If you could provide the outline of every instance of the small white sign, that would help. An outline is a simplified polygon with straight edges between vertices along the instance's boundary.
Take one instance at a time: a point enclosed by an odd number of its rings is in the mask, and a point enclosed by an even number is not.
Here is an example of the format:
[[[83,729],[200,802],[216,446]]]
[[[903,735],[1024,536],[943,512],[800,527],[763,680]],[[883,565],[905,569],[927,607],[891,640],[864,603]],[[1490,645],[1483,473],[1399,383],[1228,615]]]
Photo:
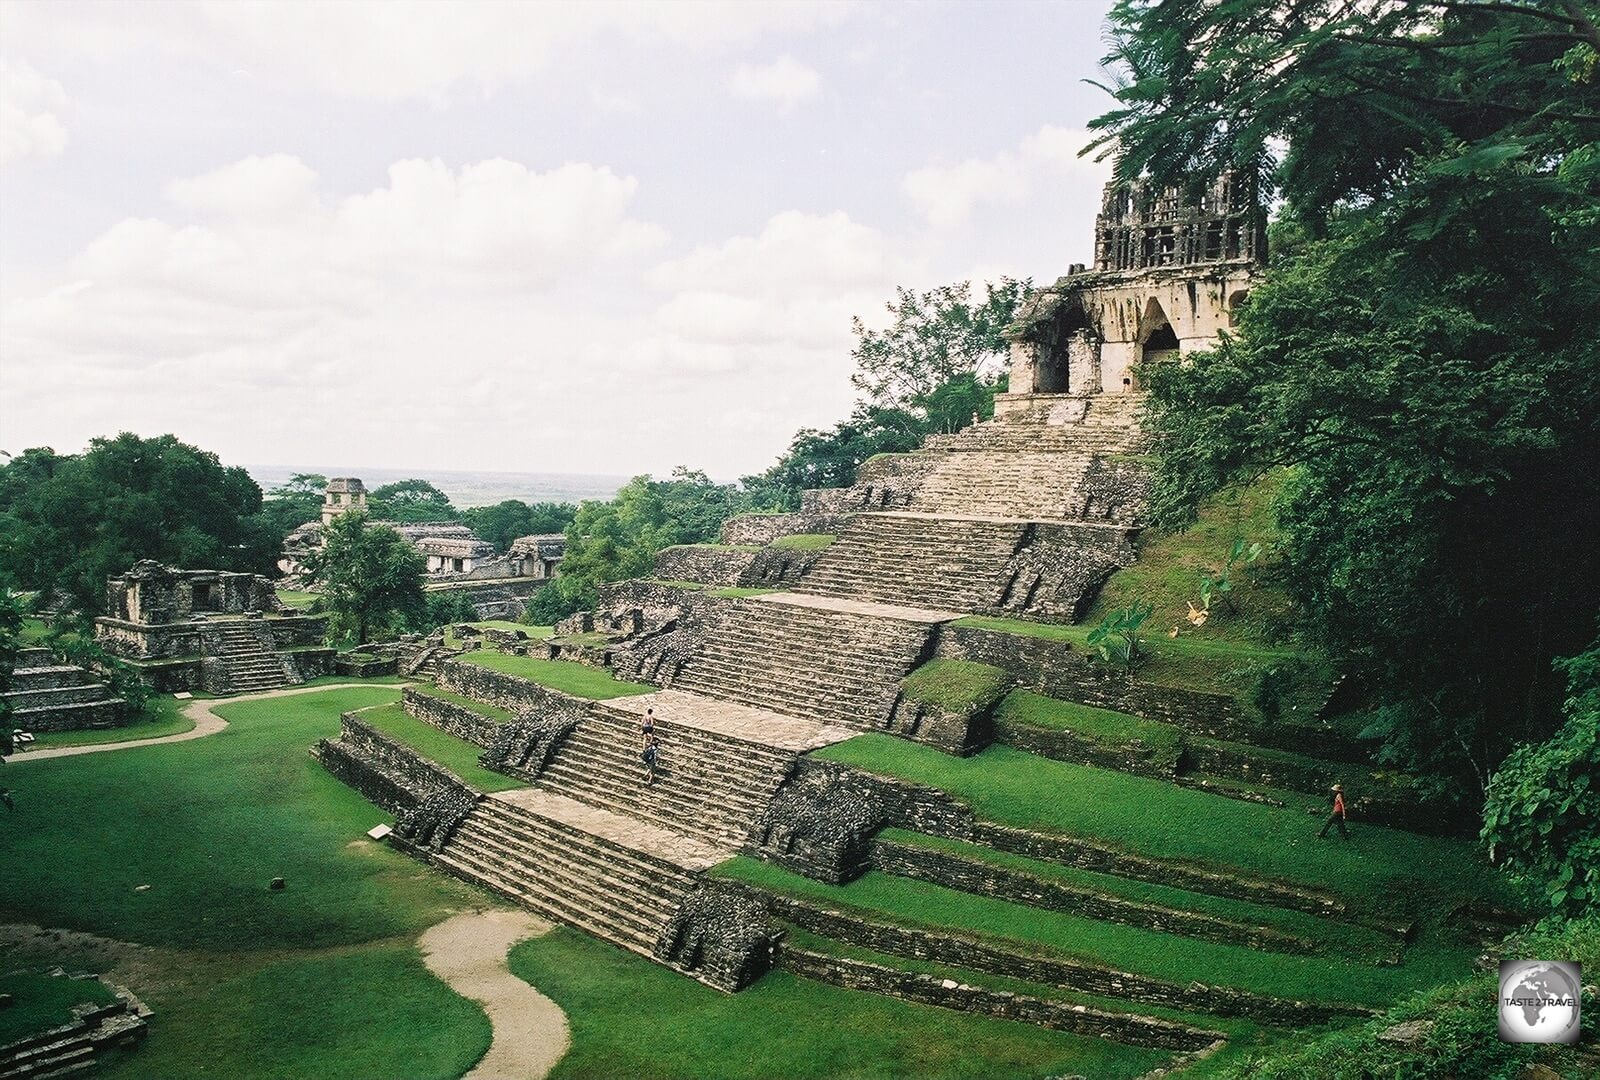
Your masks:
[[[186,700],[194,698],[192,692],[183,691],[174,693],[174,698],[178,700]]]
[[[368,831],[367,835],[372,839],[381,841],[391,834],[393,830],[388,824],[381,824]]]

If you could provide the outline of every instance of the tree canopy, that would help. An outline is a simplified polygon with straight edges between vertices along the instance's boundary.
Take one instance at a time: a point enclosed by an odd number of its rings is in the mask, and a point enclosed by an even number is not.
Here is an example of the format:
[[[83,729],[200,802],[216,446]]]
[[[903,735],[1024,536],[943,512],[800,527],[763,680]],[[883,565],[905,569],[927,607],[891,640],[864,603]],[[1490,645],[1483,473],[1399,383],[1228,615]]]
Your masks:
[[[542,502],[531,504],[513,499],[488,506],[469,508],[462,512],[463,519],[480,537],[493,544],[499,553],[505,553],[514,540],[522,536],[559,533],[565,530],[577,513],[577,506],[568,503]]]
[[[223,466],[216,456],[167,435],[147,439],[126,432],[112,439],[94,439],[83,455],[61,455],[48,448],[28,449],[0,467],[0,565],[24,590],[64,590],[83,611],[101,611],[106,579],[145,557],[184,566],[267,573],[272,570],[281,538],[256,516],[263,502],[260,489],[243,468]]]
[[[412,478],[380,486],[368,493],[368,507],[373,519],[401,523],[414,523],[457,520],[461,515],[444,492],[426,479]]]
[[[309,576],[320,588],[330,617],[330,633],[336,638],[350,636],[359,646],[375,633],[399,631],[423,621],[425,609],[423,583],[426,562],[421,554],[393,528],[370,525],[367,513],[357,510],[339,515],[323,529],[323,547],[310,559]]]
[[[1600,587],[1600,357],[1594,328],[1600,305],[1600,113],[1596,107],[1595,28],[1577,5],[1558,2],[1339,3],[1332,0],[1124,0],[1112,13],[1109,60],[1118,106],[1094,122],[1118,153],[1119,175],[1198,187],[1225,171],[1253,170],[1282,205],[1273,240],[1284,241],[1230,338],[1189,364],[1159,366],[1145,374],[1158,459],[1154,511],[1162,525],[1182,526],[1203,497],[1276,468],[1290,470],[1278,514],[1286,544],[1284,567],[1306,634],[1368,681],[1388,755],[1462,789],[1480,786],[1514,740],[1545,738],[1559,722],[1560,691],[1550,661],[1584,647]]]

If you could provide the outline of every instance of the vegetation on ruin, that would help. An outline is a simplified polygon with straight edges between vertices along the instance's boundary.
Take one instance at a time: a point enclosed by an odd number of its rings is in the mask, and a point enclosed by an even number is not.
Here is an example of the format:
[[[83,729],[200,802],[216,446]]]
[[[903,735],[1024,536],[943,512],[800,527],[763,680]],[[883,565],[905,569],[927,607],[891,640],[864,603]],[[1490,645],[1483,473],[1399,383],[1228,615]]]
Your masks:
[[[1185,985],[1194,981],[1291,999],[1339,1004],[1382,1005],[1410,990],[1467,975],[1474,952],[1470,946],[1422,942],[1411,945],[1399,966],[1352,963],[1349,957],[1295,955],[1186,937],[960,891],[875,870],[843,886],[828,886],[771,864],[741,856],[718,868],[718,874],[891,925],[942,930],[1032,955],[1063,957]],[[1323,933],[1338,936],[1342,928],[1330,922]]]
[[[510,955],[510,969],[565,1009],[572,1027],[573,1045],[552,1073],[552,1080],[607,1080],[619,1076],[646,1076],[661,1080],[696,1080],[710,1073],[732,1080],[762,1080],[776,1076],[805,1080],[842,1076],[972,1079],[1002,1075],[1021,1079],[1078,1074],[1113,1079],[1138,1076],[1170,1057],[1165,1053],[849,991],[776,971],[737,995],[727,995],[567,928],[517,945]]]
[[[1210,353],[1148,372],[1157,456],[1154,513],[1166,525],[1183,525],[1201,499],[1275,469],[1289,469],[1276,509],[1282,580],[1298,633],[1364,680],[1386,756],[1474,805],[1514,744],[1547,740],[1561,724],[1561,680],[1551,661],[1580,652],[1592,633],[1600,566],[1590,555],[1600,535],[1593,507],[1600,496],[1600,432],[1591,403],[1600,398],[1600,347],[1591,331],[1600,278],[1593,252],[1600,248],[1600,110],[1594,109],[1598,31],[1579,4],[1382,3],[1354,8],[1316,0],[1248,0],[1220,7],[1197,0],[1158,4],[1129,0],[1113,10],[1110,36],[1118,105],[1094,124],[1122,147],[1119,174],[1198,186],[1225,169],[1254,169],[1282,203],[1273,264],[1240,316],[1238,329]]]
[[[1014,679],[999,668],[977,662],[949,659],[935,659],[920,666],[901,682],[902,693],[907,700],[941,708],[951,713],[966,714],[981,713],[993,707],[1006,693],[1014,683]]]
[[[1535,1075],[1525,1069],[1538,1062],[1560,1077],[1590,1075],[1594,1060],[1580,1061],[1577,1047],[1509,1043],[1499,1039],[1495,1010],[1484,1005],[1497,995],[1497,975],[1486,970],[1458,983],[1418,993],[1364,1024],[1281,1043],[1265,1051],[1248,1051],[1244,1060],[1231,1063],[1221,1074],[1231,1080],[1300,1080],[1305,1077],[1403,1076],[1420,1080],[1454,1080],[1459,1077],[1508,1080]],[[1591,918],[1516,936],[1502,951],[1502,956],[1557,957],[1577,961],[1587,970],[1600,963],[1600,920]],[[1405,1045],[1380,1036],[1398,1024],[1421,1020],[1431,1025],[1420,1037],[1420,1045]],[[1583,1011],[1583,1041],[1590,1050],[1600,1035],[1600,1019],[1590,1006]]]
[[[592,700],[600,700],[653,692],[658,688],[614,678],[609,670],[575,662],[552,660],[508,654],[489,650],[476,650],[459,657],[461,661],[529,680],[551,689]]]
[[[420,683],[409,686],[412,692],[423,696],[437,699],[455,704],[500,723],[508,722],[514,718],[514,712],[429,684]]]
[[[0,975],[0,995],[11,995],[12,1004],[0,1009],[0,1047],[8,1043],[72,1021],[72,1007],[79,1004],[111,1004],[116,997],[105,985],[94,979],[80,980],[26,971],[11,971]]]
[[[262,502],[261,490],[242,467],[224,467],[217,457],[168,435],[146,439],[127,433],[93,440],[82,455],[61,455],[48,448],[31,448],[0,464],[0,574],[7,584],[46,594],[63,593],[74,607],[91,614],[103,610],[106,577],[126,571],[137,560],[149,558],[177,565],[263,573],[272,572],[283,536],[258,516]]]
[[[815,533],[799,533],[778,537],[767,546],[776,550],[815,551],[826,549],[839,539],[835,534]]]
[[[1152,765],[1169,770],[1175,767],[1184,747],[1184,734],[1173,726],[1122,713],[1061,700],[1024,690],[1016,690],[1005,696],[995,714],[996,721],[1012,725],[1070,732],[1086,741],[1114,750],[1140,752]]]
[[[358,717],[381,733],[413,749],[426,758],[450,770],[472,787],[483,792],[492,792],[525,786],[523,782],[483,767],[478,761],[483,748],[410,716],[399,704],[386,704],[362,710]]]
[[[1325,806],[1320,799],[1283,793],[1285,807],[1236,800],[1124,773],[1052,760],[998,745],[964,760],[882,734],[869,733],[816,752],[814,756],[935,787],[970,805],[980,819],[1105,842],[1139,855],[1178,860],[1333,890],[1358,907],[1381,908],[1399,901],[1425,905],[1433,898],[1511,900],[1505,882],[1483,863],[1470,841],[1423,835],[1366,824],[1352,816],[1352,840],[1318,839],[1315,834]]]
[[[218,734],[190,742],[30,763],[7,771],[19,793],[18,812],[3,819],[7,873],[0,877],[0,910],[7,920],[87,932],[151,948],[136,957],[142,976],[136,989],[160,1018],[139,1050],[107,1071],[107,1076],[182,1078],[210,1076],[458,1077],[489,1044],[484,1014],[425,971],[413,941],[418,932],[464,906],[485,904],[485,897],[445,876],[418,873],[414,862],[362,835],[386,816],[324,771],[305,751],[318,738],[337,736],[341,711],[397,700],[398,687],[354,688],[218,706],[230,725]],[[39,961],[83,966],[69,937]],[[287,879],[283,892],[266,887],[274,875]]]

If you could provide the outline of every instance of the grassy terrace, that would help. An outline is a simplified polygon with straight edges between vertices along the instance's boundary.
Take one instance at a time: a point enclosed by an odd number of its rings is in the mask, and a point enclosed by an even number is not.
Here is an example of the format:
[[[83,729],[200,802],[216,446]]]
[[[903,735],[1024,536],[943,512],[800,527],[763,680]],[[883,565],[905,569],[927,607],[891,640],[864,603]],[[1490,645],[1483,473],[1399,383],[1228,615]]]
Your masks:
[[[655,687],[615,679],[608,670],[568,661],[554,661],[507,654],[489,650],[478,650],[462,655],[459,660],[496,671],[524,678],[549,688],[591,700],[599,700],[655,692]]]
[[[514,719],[514,714],[510,711],[451,691],[426,684],[413,684],[410,689],[415,693],[449,702],[467,709],[501,723]]]
[[[423,756],[449,769],[471,786],[481,791],[492,792],[525,786],[522,782],[480,766],[478,758],[483,748],[432,726],[411,716],[398,704],[379,706],[361,711],[359,717],[384,734],[410,747]]]
[[[274,1078],[403,1076],[424,1080],[459,1077],[487,1048],[491,1029],[481,1011],[428,973],[415,946],[415,935],[457,909],[491,903],[485,895],[442,875],[422,872],[415,862],[362,835],[385,815],[326,773],[305,751],[315,740],[338,734],[340,712],[398,700],[393,686],[366,686],[260,701],[219,704],[229,728],[204,740],[6,766],[6,785],[16,790],[17,810],[5,820],[0,906],[6,920],[87,932],[149,947],[126,958],[140,973],[135,989],[159,1017],[143,1046],[97,1075],[172,1080],[241,1076]],[[105,953],[80,953],[71,938],[7,954],[11,966],[103,967]],[[268,891],[273,876],[286,878],[286,890]]]
[[[98,980],[77,980],[27,972],[13,972],[0,975],[0,994],[10,994],[15,1000],[11,1006],[0,1010],[0,1046],[49,1028],[66,1024],[72,1021],[72,1007],[79,1004],[109,1004],[115,1001],[115,995]]]
[[[285,606],[296,610],[308,608],[320,598],[320,594],[305,591],[288,589],[278,589],[276,594],[280,602]]]
[[[833,544],[838,538],[836,534],[810,534],[803,533],[777,537],[768,546],[776,550],[812,551],[825,549]]]
[[[1014,681],[1006,672],[986,664],[952,659],[936,659],[920,666],[903,680],[901,685],[907,699],[925,704],[934,705],[955,713],[963,713],[986,708],[998,701]]]
[[[568,1013],[574,1045],[552,1073],[552,1080],[608,1080],[629,1075],[657,1080],[695,1080],[713,1074],[724,1080],[932,1077],[961,1080],[1002,1076],[1019,1080],[1078,1074],[1113,1080],[1139,1076],[1168,1059],[1166,1053],[842,990],[777,971],[737,995],[726,995],[563,927],[517,946],[510,955],[510,970],[552,998]]]
[[[1395,968],[1353,964],[1346,958],[1296,956],[1187,938],[961,892],[925,882],[872,872],[844,886],[826,885],[754,859],[739,857],[719,867],[716,873],[833,908],[847,908],[875,921],[976,935],[1025,952],[1072,958],[1182,984],[1196,980],[1286,998],[1371,1005],[1383,1004],[1412,989],[1468,974],[1474,949],[1421,944],[1409,948],[1404,965]]]
[[[1136,854],[1210,864],[1329,889],[1346,895],[1357,906],[1380,909],[1395,890],[1430,893],[1442,897],[1486,897],[1505,901],[1506,887],[1469,841],[1426,836],[1353,823],[1353,840],[1316,839],[1317,820],[1301,808],[1281,808],[1231,800],[1124,773],[1060,762],[1000,746],[963,760],[899,739],[873,732],[816,752],[816,756],[937,787],[965,802],[983,819],[1108,842]]]
[[[1140,747],[1150,750],[1152,759],[1170,767],[1176,764],[1184,743],[1184,733],[1171,725],[1143,719],[1132,715],[1061,700],[1019,689],[1007,695],[996,712],[998,721],[1072,733],[1112,749]]]
[[[1384,956],[1393,950],[1392,939],[1376,931],[1346,923],[1330,922],[1302,912],[1104,874],[1001,851],[971,843],[925,835],[898,829],[888,829],[879,834],[886,840],[944,852],[1073,887],[1134,901],[1205,914],[1249,925],[1269,927],[1325,944],[1335,951]]]

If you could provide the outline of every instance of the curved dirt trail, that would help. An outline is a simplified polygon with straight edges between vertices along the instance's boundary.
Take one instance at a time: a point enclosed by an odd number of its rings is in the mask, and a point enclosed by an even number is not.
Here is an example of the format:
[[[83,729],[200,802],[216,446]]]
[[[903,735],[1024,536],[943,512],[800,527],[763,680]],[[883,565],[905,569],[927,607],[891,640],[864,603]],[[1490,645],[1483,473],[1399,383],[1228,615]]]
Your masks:
[[[488,1052],[462,1080],[537,1080],[547,1075],[566,1051],[571,1039],[565,1014],[555,1003],[508,971],[505,955],[515,943],[549,932],[551,924],[525,912],[501,910],[458,914],[426,930],[418,940],[427,967],[459,994],[481,1005],[491,1021],[494,1036]]]
[[[8,766],[30,761],[128,749],[187,741],[215,734],[228,727],[227,721],[213,713],[213,707],[249,701],[325,691],[376,685],[401,689],[400,684],[377,684],[362,682],[353,682],[308,687],[302,686],[283,688],[223,698],[195,700],[184,706],[183,715],[195,721],[196,727],[186,732],[147,739],[25,751],[7,759]]]

